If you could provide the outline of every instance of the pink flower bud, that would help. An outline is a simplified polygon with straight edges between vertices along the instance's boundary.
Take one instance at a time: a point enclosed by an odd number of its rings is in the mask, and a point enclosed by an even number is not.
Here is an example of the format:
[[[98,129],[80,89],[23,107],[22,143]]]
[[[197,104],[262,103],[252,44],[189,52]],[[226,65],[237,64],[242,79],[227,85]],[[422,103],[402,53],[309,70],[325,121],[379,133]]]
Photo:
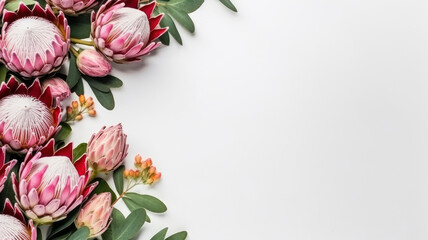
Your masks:
[[[90,230],[90,238],[92,238],[100,235],[106,231],[111,222],[111,215],[113,208],[111,205],[111,193],[107,192],[104,192],[98,195],[95,194],[83,207],[80,211],[78,216],[75,221],[76,228],[80,228],[86,225]]]
[[[78,68],[83,74],[94,77],[103,77],[109,74],[111,70],[111,65],[103,56],[103,55],[96,51],[94,50],[88,49],[83,51],[78,55],[77,60],[77,64]]]
[[[115,169],[122,164],[128,152],[128,145],[126,141],[127,136],[123,132],[121,123],[115,126],[104,127],[96,134],[93,135],[88,143],[87,152],[87,158],[91,167],[92,167],[95,172],[107,172],[111,171]]]
[[[52,96],[56,99],[57,97],[61,101],[67,98],[72,94],[68,85],[63,79],[56,77],[53,78],[47,79],[42,82],[42,86],[44,90],[49,86],[51,91]]]

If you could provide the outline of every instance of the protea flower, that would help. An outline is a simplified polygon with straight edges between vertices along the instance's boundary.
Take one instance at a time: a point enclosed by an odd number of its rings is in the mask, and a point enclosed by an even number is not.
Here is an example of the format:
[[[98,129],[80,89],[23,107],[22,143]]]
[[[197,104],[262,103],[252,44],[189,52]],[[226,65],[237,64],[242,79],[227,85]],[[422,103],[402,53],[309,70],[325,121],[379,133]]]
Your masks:
[[[28,89],[23,83],[19,84],[15,78],[11,77],[7,83],[3,83],[0,87],[0,143],[5,146],[8,151],[14,151],[20,153],[26,153],[29,148],[37,149],[44,144],[60,129],[59,125],[61,118],[61,110],[54,101],[49,87],[44,92],[38,80],[36,80]]]
[[[6,156],[6,149],[7,148],[3,147],[1,148],[0,149],[0,192],[3,190],[5,182],[6,182],[8,175],[10,171],[15,165],[17,161],[18,160],[13,160],[6,163],[5,164]]]
[[[111,69],[111,63],[106,60],[104,56],[97,51],[90,49],[86,49],[88,50],[83,50],[78,56],[76,60],[77,66],[80,72],[81,72],[86,75],[96,77],[102,77],[106,76],[110,73]]]
[[[37,2],[31,11],[26,5],[21,2],[19,8],[16,12],[5,11],[3,15],[3,20],[2,33],[0,39],[0,57],[5,66],[12,71],[17,73],[26,78],[30,78],[42,76],[58,70],[61,66],[66,58],[70,44],[70,28],[63,13],[61,11],[57,17],[47,4],[45,11]]]
[[[119,124],[118,125],[107,128],[104,126],[97,134],[93,134],[88,144],[87,150],[88,160],[91,167],[95,172],[108,172],[114,170],[122,164],[124,160],[128,153],[128,149],[129,145],[126,143],[127,135],[123,133],[122,126],[123,125]]]
[[[37,240],[37,231],[33,224],[32,220],[29,221],[28,226],[23,215],[19,209],[16,203],[14,207],[9,200],[10,199],[6,199],[3,211],[0,215],[0,240]]]
[[[152,2],[139,8],[139,0],[110,0],[102,5],[96,14],[92,12],[91,36],[97,49],[105,55],[107,59],[118,63],[122,63],[140,60],[140,57],[149,53],[158,47],[162,43],[154,41],[168,30],[165,28],[159,28],[158,25],[163,16],[162,14],[154,17],[151,16],[156,4],[155,0]]]
[[[58,77],[54,77],[42,81],[42,87],[44,91],[48,87],[50,87],[50,90],[53,98],[56,99],[58,98],[61,101],[67,98],[71,95],[71,92],[69,87],[67,83],[62,79]]]
[[[19,173],[19,183],[14,173],[12,173],[13,186],[16,199],[20,207],[24,212],[26,216],[39,224],[48,224],[65,218],[69,212],[82,203],[85,198],[90,194],[95,187],[97,183],[87,186],[91,173],[87,164],[86,155],[84,155],[73,164],[72,160],[73,156],[73,148],[71,143],[62,148],[57,151],[54,150],[54,140],[52,139],[40,151],[33,155],[31,151],[28,152],[21,166]]]
[[[98,1],[94,0],[47,0],[47,3],[50,4],[53,9],[61,11],[68,15],[74,16],[85,13],[86,12],[90,10],[97,5]]]
[[[111,205],[111,192],[104,192],[98,195],[95,194],[83,207],[80,211],[78,216],[75,221],[76,228],[80,228],[86,225],[90,230],[90,238],[92,238],[100,235],[106,231],[112,220],[111,215],[113,208]]]

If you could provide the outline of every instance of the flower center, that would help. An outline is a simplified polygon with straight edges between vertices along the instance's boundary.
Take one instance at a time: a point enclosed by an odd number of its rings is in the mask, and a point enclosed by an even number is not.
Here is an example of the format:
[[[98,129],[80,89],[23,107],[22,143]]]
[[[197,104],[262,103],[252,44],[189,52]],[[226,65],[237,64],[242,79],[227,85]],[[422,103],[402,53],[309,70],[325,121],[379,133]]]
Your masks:
[[[67,179],[70,178],[70,184],[71,190],[77,186],[79,179],[79,175],[76,169],[68,157],[62,156],[54,156],[50,157],[44,157],[37,160],[31,168],[31,172],[27,178],[27,180],[32,178],[34,174],[38,173],[44,166],[48,165],[48,167],[42,178],[41,182],[37,190],[38,194],[57,176],[59,176],[59,181],[56,187],[55,192],[55,198],[59,198],[63,190],[67,183]]]
[[[107,42],[122,36],[125,34],[130,34],[126,40],[124,45],[126,48],[133,38],[139,35],[139,40],[145,44],[148,42],[150,34],[150,27],[149,23],[148,18],[145,13],[140,10],[128,7],[124,7],[119,9],[115,11],[111,19],[107,24],[113,24],[113,27],[107,39]]]
[[[24,224],[16,218],[8,215],[2,214],[0,214],[0,239],[4,239],[25,240],[30,240],[29,232]]]
[[[5,121],[5,131],[12,129],[13,138],[19,141],[25,147],[29,141],[32,134],[35,134],[36,140],[37,142],[43,136],[48,139],[49,129],[54,123],[53,117],[48,107],[44,103],[37,99],[28,95],[14,94],[1,99],[0,100],[0,122]]]
[[[35,16],[28,17],[24,17],[12,22],[7,28],[6,30],[4,42],[10,54],[16,53],[19,60],[24,63],[27,58],[34,64],[36,54],[39,54],[42,60],[46,61],[47,56],[45,51],[49,50],[55,56],[55,49],[51,42],[56,42],[56,36],[58,36],[63,40],[64,40],[60,31],[56,25],[46,19]]]

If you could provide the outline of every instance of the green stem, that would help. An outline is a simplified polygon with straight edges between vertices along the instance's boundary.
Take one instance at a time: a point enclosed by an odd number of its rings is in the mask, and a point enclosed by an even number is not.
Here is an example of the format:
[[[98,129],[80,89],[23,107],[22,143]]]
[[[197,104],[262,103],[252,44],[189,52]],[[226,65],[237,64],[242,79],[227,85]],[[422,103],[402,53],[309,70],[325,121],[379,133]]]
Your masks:
[[[70,38],[71,42],[73,43],[85,45],[92,46],[94,46],[94,43],[92,41],[88,41],[75,38]]]
[[[77,50],[72,46],[70,46],[70,49],[74,56],[77,58],[79,54]]]

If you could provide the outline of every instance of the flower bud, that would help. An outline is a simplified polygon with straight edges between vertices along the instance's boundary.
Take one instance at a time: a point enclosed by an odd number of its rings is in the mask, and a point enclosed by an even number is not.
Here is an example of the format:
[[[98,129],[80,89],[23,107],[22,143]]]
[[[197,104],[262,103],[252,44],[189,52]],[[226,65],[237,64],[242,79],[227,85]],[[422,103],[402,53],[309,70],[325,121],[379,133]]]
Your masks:
[[[92,117],[96,116],[96,110],[94,109],[92,109],[88,111],[88,114]]]
[[[100,235],[106,231],[111,222],[111,215],[113,208],[111,205],[111,193],[107,192],[104,192],[98,195],[95,194],[81,209],[78,216],[75,221],[75,224],[78,229],[86,225],[90,230],[90,238],[92,238]]]
[[[85,97],[83,94],[79,96],[79,101],[81,105],[82,103],[82,106],[85,102]]]
[[[111,70],[111,64],[105,59],[103,55],[94,50],[90,49],[86,49],[88,50],[83,50],[78,56],[76,62],[77,60],[77,64],[78,68],[83,74],[94,77],[103,77],[109,74]]]
[[[61,101],[67,98],[72,94],[68,85],[63,79],[56,77],[48,79],[47,79],[42,82],[42,87],[44,91],[47,87],[50,87],[51,93],[51,95],[56,99],[57,97]]]
[[[127,136],[123,132],[121,123],[117,125],[107,128],[103,127],[98,133],[93,135],[88,143],[87,153],[87,157],[89,161],[90,166],[97,172],[108,172],[114,170],[122,164],[124,160],[127,155],[128,147],[126,140]]]
[[[83,118],[82,114],[80,114],[76,116],[75,119],[77,121],[79,121],[83,119]]]

